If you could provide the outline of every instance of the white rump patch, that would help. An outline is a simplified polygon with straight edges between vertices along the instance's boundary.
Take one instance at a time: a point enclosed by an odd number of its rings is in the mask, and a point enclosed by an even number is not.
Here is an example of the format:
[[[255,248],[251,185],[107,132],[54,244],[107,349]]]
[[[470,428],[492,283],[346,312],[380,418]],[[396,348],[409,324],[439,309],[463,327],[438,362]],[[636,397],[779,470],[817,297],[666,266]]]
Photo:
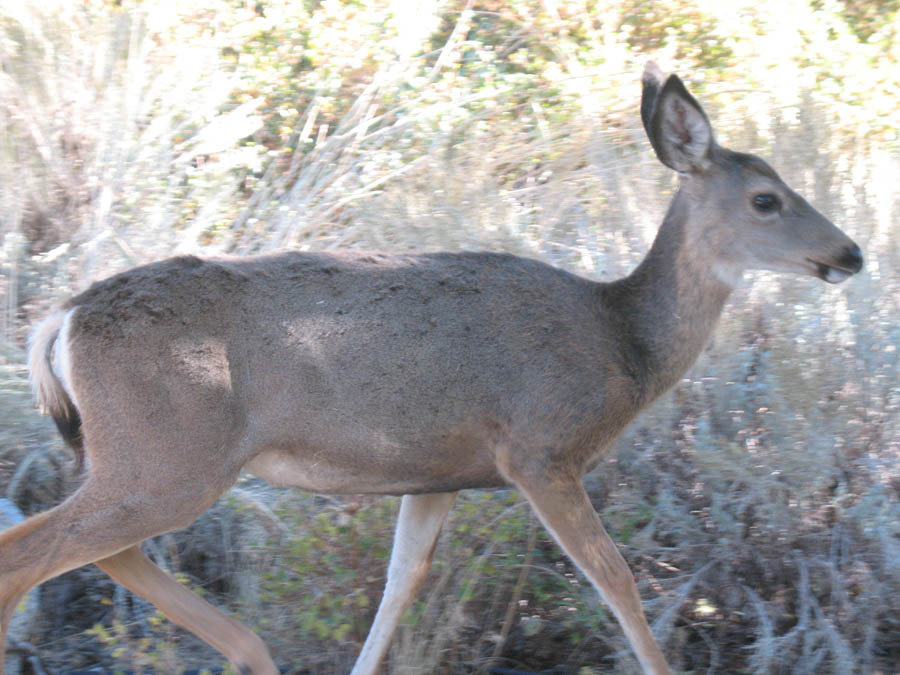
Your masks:
[[[59,379],[64,389],[77,408],[78,406],[72,383],[72,363],[70,347],[70,331],[72,319],[77,308],[72,308],[66,313],[52,349],[51,364],[52,369]]]

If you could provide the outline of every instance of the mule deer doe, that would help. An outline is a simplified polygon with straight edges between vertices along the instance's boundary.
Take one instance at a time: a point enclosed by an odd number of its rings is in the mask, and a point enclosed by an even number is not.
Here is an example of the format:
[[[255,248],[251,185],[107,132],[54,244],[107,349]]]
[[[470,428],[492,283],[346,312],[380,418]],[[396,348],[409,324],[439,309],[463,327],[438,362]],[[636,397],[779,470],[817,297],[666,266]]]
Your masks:
[[[707,116],[676,75],[666,76],[651,62],[644,71],[641,117],[658,159],[680,174],[681,184],[646,258],[629,276],[611,283],[595,283],[532,260],[487,252],[402,255],[291,252],[251,258],[177,258],[143,266],[97,283],[41,322],[32,335],[29,360],[35,393],[86,467],[84,483],[67,501],[0,534],[0,628],[5,633],[17,604],[28,588],[91,562],[225,654],[240,673],[278,673],[261,638],[168,577],[141,552],[142,539],[187,526],[234,483],[241,469],[278,484],[325,493],[403,494],[383,598],[353,674],[376,672],[402,614],[427,572],[439,531],[459,489],[515,486],[524,494],[547,529],[608,602],[647,673],[670,673],[646,621],[633,576],[588,500],[580,478],[594,468],[629,421],[680,378],[702,350],[731,290],[746,268],[764,268],[812,275],[836,284],[862,269],[860,248],[782,182],[764,160],[717,146]]]

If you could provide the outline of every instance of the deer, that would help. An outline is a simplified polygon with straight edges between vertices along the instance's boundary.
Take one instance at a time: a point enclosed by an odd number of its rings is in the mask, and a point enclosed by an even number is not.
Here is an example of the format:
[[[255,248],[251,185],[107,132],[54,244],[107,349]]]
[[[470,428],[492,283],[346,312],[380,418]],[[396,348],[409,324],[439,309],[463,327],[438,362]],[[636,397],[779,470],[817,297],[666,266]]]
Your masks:
[[[142,540],[185,527],[218,499],[246,471],[275,485],[331,494],[402,495],[382,598],[352,674],[378,673],[404,611],[428,573],[440,531],[459,490],[516,488],[546,529],[610,607],[644,672],[658,675],[672,672],[647,622],[633,574],[596,513],[582,483],[631,420],[681,378],[705,347],[730,294],[746,270],[763,269],[812,276],[836,285],[862,270],[863,253],[852,240],[785,184],[764,160],[717,145],[707,115],[679,78],[649,62],[642,75],[641,120],[658,160],[679,174],[678,188],[647,255],[627,277],[608,282],[592,281],[538,261],[504,253],[460,252],[409,254],[287,251],[246,257],[177,257],[140,266],[101,281],[63,303],[33,329],[27,359],[35,395],[77,457],[84,481],[64,502],[0,533],[0,638],[4,638],[17,604],[30,587],[90,562],[221,652],[242,675],[273,675],[278,671],[262,638],[168,576],[141,551]]]

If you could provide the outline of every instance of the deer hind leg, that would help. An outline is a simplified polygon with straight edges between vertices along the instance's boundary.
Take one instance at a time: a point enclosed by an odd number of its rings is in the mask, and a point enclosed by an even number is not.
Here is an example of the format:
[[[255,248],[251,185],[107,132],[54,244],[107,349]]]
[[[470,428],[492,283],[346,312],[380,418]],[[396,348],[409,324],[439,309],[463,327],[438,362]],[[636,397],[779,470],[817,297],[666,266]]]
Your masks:
[[[17,604],[30,588],[65,572],[99,560],[110,559],[107,567],[122,574],[116,556],[121,554],[123,561],[134,561],[134,553],[120,553],[149,537],[186,526],[208,507],[230,483],[234,476],[219,476],[222,480],[214,485],[195,476],[192,491],[183,485],[173,491],[173,477],[164,470],[158,470],[151,484],[124,483],[109,474],[103,480],[90,475],[83,485],[63,503],[0,533],[0,637],[5,645],[5,633]],[[133,580],[136,575],[124,573],[123,577]],[[3,657],[0,649],[0,667]]]
[[[245,626],[229,617],[175,580],[150,561],[141,550],[138,544],[94,563],[119,583],[154,605],[175,623],[189,630],[225,655],[241,674],[270,675],[278,673],[265,645],[259,637]]]
[[[6,632],[17,604],[28,590],[46,580],[111,554],[145,537],[133,533],[134,527],[128,527],[124,512],[109,503],[96,481],[89,480],[67,500],[53,509],[36,515],[0,533],[0,634],[4,646]],[[3,650],[0,650],[0,666],[3,660]]]
[[[388,568],[386,587],[372,626],[351,675],[368,675],[376,673],[403,613],[413,598],[428,572],[439,533],[456,496],[455,492],[414,495],[405,495],[402,500],[395,532],[394,543]]]
[[[33,559],[29,554],[27,545],[20,553],[13,550],[19,540],[31,537],[33,532],[37,530],[50,518],[50,511],[32,517],[0,533],[0,675],[4,672],[4,658],[7,633],[17,606],[28,590],[38,583],[33,573],[17,573],[13,566],[17,559],[24,565],[29,565]]]
[[[632,573],[603,526],[592,506],[579,477],[540,476],[537,480],[514,481],[529,501],[542,522],[559,544],[593,584],[618,619],[645,672],[655,675],[669,675],[670,671],[647,623]]]

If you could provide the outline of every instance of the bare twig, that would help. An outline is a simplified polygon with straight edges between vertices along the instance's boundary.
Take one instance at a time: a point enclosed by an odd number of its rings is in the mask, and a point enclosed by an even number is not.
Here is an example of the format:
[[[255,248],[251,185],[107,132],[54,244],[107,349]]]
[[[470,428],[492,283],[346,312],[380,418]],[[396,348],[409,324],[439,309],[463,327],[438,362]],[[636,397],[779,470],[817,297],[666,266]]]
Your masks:
[[[485,669],[502,654],[516,614],[524,585],[531,567],[537,536],[536,520],[532,515],[529,525],[529,534],[525,557],[520,569],[518,578],[509,601],[502,624],[501,630],[490,658],[485,665]]]

